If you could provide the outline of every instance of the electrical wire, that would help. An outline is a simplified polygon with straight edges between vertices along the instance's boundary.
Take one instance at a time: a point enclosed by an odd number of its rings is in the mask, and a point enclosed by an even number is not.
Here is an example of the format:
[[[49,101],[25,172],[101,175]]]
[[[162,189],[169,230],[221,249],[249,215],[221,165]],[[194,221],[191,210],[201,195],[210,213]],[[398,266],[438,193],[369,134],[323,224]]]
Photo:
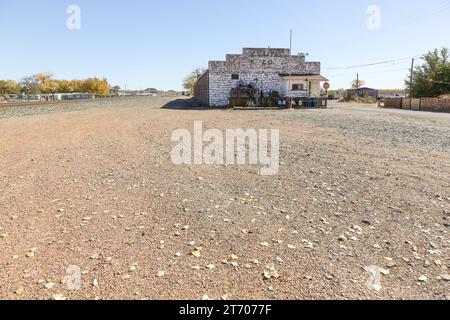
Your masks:
[[[364,73],[364,75],[378,74],[383,73],[390,73],[404,71],[406,75],[409,71],[409,69],[405,67],[406,68],[396,69],[381,70],[369,72]],[[328,76],[331,77],[336,78],[341,77],[345,77],[354,76],[354,74],[352,73],[342,73],[338,74],[332,74]]]
[[[435,7],[431,7],[431,10],[426,12],[426,16],[422,10],[417,14],[413,16],[408,17],[408,21],[401,20],[401,24],[395,25],[389,28],[391,30],[402,30],[411,27],[412,24],[416,26],[429,21],[430,17],[429,16],[435,17],[444,13],[450,8],[450,0],[441,0]],[[341,46],[348,44],[353,44],[354,46],[355,42],[360,42],[362,37],[368,32],[364,31],[349,37],[345,40],[337,42],[331,45],[329,45],[319,48],[321,50],[327,50],[334,49]]]
[[[441,81],[437,81],[435,80],[429,79],[419,76],[416,75],[416,77],[421,79],[427,81],[440,84],[450,85],[450,82]]]
[[[345,70],[359,68],[376,66],[384,64],[391,64],[397,62],[411,59],[416,58],[422,57],[424,55],[415,55],[417,56],[413,56],[402,58],[396,59],[383,61],[372,63],[357,65],[342,67],[323,68],[323,70]]]
[[[393,29],[404,29],[410,27],[411,25],[415,25],[416,26],[423,23],[424,22],[428,22],[429,18],[422,13],[424,12],[421,12],[411,17],[409,17],[407,22],[402,22],[402,24],[400,25],[394,26]],[[428,13],[433,17],[435,16],[444,13],[449,9],[450,9],[450,0],[442,0],[438,5],[437,3],[437,7],[431,9],[431,11],[426,13]]]

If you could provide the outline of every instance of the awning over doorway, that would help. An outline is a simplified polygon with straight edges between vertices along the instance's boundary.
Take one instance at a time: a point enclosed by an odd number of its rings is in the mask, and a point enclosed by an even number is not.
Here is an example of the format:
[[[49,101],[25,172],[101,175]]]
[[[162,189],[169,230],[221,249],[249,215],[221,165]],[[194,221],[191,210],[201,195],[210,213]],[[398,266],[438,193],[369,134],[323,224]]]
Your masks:
[[[321,81],[326,82],[324,81],[329,81],[328,79],[321,75],[280,75],[280,78],[284,80],[288,80],[305,81]]]

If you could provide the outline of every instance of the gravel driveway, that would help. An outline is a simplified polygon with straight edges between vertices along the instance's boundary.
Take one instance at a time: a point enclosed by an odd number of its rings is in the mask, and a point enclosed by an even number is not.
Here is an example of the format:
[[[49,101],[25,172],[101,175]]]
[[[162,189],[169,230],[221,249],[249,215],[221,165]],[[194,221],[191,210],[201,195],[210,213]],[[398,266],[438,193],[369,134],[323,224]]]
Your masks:
[[[242,111],[197,109],[188,101],[154,97],[93,101],[70,104],[12,108],[0,107],[0,299],[360,299],[450,299],[449,255],[450,201],[450,114],[378,109],[374,106],[352,105],[332,103],[329,110]],[[280,173],[274,176],[259,176],[259,166],[175,166],[170,159],[172,131],[181,127],[192,131],[195,120],[203,120],[205,128],[280,128],[281,146]],[[79,289],[73,276],[79,269],[81,277]]]

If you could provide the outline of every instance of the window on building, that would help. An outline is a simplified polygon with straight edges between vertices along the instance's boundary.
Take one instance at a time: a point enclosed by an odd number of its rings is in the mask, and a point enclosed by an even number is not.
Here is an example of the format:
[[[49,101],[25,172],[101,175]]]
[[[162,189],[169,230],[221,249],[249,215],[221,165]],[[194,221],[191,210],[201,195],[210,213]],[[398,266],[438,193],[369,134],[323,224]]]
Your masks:
[[[304,85],[302,84],[293,84],[292,87],[292,91],[303,91],[304,89]]]
[[[239,80],[239,74],[232,74],[231,78],[233,79],[231,80]]]

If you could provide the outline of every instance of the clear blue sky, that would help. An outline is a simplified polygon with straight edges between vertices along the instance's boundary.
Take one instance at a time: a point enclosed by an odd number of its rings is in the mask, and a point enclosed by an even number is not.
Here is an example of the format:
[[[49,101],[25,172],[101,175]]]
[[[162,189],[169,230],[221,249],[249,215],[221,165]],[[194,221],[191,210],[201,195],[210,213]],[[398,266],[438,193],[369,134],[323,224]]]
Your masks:
[[[368,86],[380,88],[402,88],[411,60],[374,67],[343,70],[330,70],[325,68],[350,66],[418,55],[437,47],[450,47],[450,0],[409,1],[405,0],[346,0],[342,1],[326,0],[311,1],[295,0],[176,0],[130,0],[126,1],[86,0],[0,0],[0,79],[20,80],[23,76],[44,71],[54,72],[57,78],[70,79],[103,76],[108,78],[111,83],[136,89],[151,87],[162,89],[181,89],[181,79],[195,67],[207,66],[208,60],[223,60],[226,53],[240,53],[243,47],[289,47],[289,28],[294,30],[294,52],[309,52],[308,60],[322,61],[322,73],[330,79],[333,88],[348,87],[358,71]],[[81,29],[73,31],[66,29],[67,7],[76,3],[81,9]],[[381,30],[368,30],[366,22],[369,17],[366,9],[374,3],[381,8]]]

